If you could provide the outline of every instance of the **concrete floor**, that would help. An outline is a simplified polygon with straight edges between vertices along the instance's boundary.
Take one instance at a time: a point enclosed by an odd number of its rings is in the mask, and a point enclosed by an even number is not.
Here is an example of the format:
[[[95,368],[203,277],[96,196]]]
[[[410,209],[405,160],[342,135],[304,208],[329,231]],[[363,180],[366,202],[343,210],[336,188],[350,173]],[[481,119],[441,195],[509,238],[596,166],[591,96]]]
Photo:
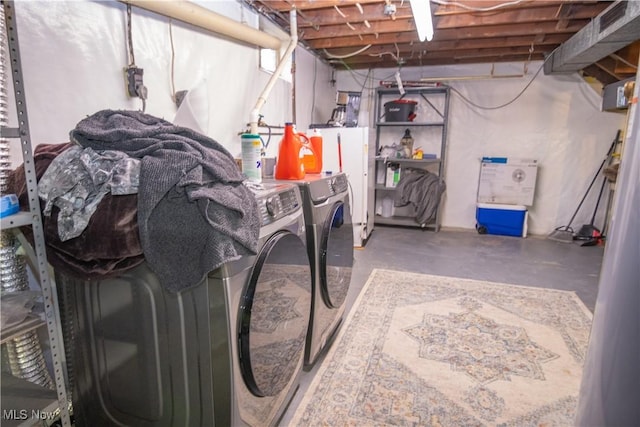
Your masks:
[[[474,230],[442,230],[438,233],[411,228],[376,226],[364,247],[355,249],[355,259],[351,285],[346,303],[345,319],[373,269],[378,268],[474,279],[513,284],[574,291],[592,312],[595,306],[599,275],[604,248],[599,246],[584,247],[571,243],[561,243],[541,237],[520,238],[477,234]],[[280,426],[289,426],[290,420],[323,360],[322,355],[311,371],[303,373],[299,389],[281,420]]]

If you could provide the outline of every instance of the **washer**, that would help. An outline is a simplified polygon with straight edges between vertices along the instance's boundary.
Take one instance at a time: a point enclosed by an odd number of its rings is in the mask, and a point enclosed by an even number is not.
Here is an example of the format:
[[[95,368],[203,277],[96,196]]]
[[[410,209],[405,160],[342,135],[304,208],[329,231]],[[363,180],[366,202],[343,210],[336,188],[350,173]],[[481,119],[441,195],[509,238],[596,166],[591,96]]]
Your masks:
[[[309,256],[312,262],[313,291],[311,315],[305,352],[305,370],[310,370],[322,353],[328,349],[341,323],[345,309],[345,302],[351,280],[353,261],[353,226],[350,206],[348,177],[343,173],[333,175],[321,174],[307,175],[304,180],[286,182],[295,182],[299,187],[302,195]]]
[[[307,253],[302,202],[298,186],[272,182],[254,190],[261,212],[261,228],[257,255],[244,257],[224,265],[210,274],[198,285],[177,293],[169,292],[162,287],[154,273],[144,264],[116,278],[94,281],[87,281],[56,274],[59,287],[70,381],[72,389],[74,412],[78,425],[187,426],[267,426],[276,424],[298,387],[303,366],[312,295],[311,265]]]
[[[300,193],[295,185],[279,183],[266,183],[256,192],[262,219],[258,256],[228,264],[211,275],[214,290],[220,294],[211,303],[219,302],[213,311],[219,315],[214,323],[220,325],[227,323],[229,342],[223,336],[212,345],[227,346],[231,351],[222,353],[214,362],[214,370],[232,367],[232,388],[215,386],[215,403],[230,409],[231,419],[216,416],[216,426],[234,425],[271,426],[278,421],[297,389],[303,366],[312,295],[311,265],[306,250],[306,237]],[[223,314],[223,300],[228,312]]]

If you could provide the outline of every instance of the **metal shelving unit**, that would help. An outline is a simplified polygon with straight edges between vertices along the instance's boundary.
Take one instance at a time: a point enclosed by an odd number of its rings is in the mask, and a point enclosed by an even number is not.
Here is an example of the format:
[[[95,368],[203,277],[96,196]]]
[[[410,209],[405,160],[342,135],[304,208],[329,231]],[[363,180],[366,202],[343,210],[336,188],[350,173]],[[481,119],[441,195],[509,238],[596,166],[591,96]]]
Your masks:
[[[436,158],[415,159],[376,157],[376,178],[383,169],[386,173],[387,163],[400,163],[401,169],[407,167],[425,169],[441,177],[444,173],[446,152],[448,117],[450,90],[448,86],[436,86],[434,87],[404,87],[405,94],[401,94],[398,88],[379,87],[376,91],[375,107],[376,117],[375,123],[376,129],[376,154],[381,147],[392,142],[390,134],[400,129],[409,129],[417,131],[428,129],[432,131],[428,141],[414,141],[414,148],[422,142],[432,144],[435,149]],[[409,99],[417,101],[422,113],[417,115],[418,121],[402,122],[388,122],[383,120],[384,114],[384,103],[399,99]],[[418,224],[410,211],[386,217],[376,214],[374,224],[396,225],[432,229],[439,232],[441,217],[441,207],[439,202],[434,221],[426,224]],[[375,207],[379,206],[381,197],[393,197],[396,187],[388,187],[376,180],[375,191]]]
[[[17,236],[24,248],[28,262],[34,277],[39,283],[43,299],[43,312],[38,315],[32,315],[16,326],[1,330],[2,344],[22,334],[44,327],[46,328],[55,390],[51,390],[5,373],[2,374],[1,393],[2,425],[17,425],[26,426],[51,422],[58,418],[63,426],[71,426],[69,411],[69,401],[66,380],[66,368],[55,281],[51,279],[46,254],[43,228],[26,104],[25,90],[22,73],[14,3],[2,0],[4,15],[10,66],[10,77],[13,83],[18,124],[17,128],[1,127],[1,138],[19,138],[26,179],[29,202],[29,212],[20,212],[1,219],[0,226],[2,230],[10,230]],[[23,226],[31,226],[33,233],[33,246],[31,246],[18,229]]]

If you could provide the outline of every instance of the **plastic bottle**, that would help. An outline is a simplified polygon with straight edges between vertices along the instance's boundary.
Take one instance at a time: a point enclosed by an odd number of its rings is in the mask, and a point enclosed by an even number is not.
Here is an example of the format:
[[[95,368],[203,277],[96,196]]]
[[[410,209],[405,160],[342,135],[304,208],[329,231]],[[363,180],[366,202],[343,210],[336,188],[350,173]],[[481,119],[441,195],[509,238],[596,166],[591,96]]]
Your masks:
[[[413,154],[413,146],[414,140],[412,136],[411,135],[410,129],[407,128],[404,135],[401,140],[400,143],[403,148],[404,155],[403,158],[411,159]]]
[[[255,182],[261,182],[262,178],[262,162],[261,155],[262,143],[259,135],[253,134],[241,134],[241,141],[242,171],[248,180]]]
[[[312,149],[310,150],[303,148],[304,153],[303,158],[303,163],[305,167],[305,173],[317,174],[322,172],[322,158],[323,140],[321,135],[318,129],[314,129],[313,134],[309,139]]]
[[[275,178],[281,180],[298,180],[305,177],[305,168],[301,156],[301,151],[303,147],[311,151],[315,155],[314,151],[306,135],[302,133],[295,133],[293,123],[285,123],[284,135],[280,142],[276,163],[275,174]]]

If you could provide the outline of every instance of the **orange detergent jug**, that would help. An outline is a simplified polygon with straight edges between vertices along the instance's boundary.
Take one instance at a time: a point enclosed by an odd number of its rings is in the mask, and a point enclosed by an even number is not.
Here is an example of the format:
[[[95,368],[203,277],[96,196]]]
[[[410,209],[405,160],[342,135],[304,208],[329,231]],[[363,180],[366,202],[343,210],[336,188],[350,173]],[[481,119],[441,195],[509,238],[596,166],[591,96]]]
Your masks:
[[[322,148],[323,140],[321,135],[318,129],[314,129],[314,133],[309,139],[313,151],[304,149],[303,163],[305,167],[305,173],[318,174],[322,172]]]
[[[276,161],[275,174],[275,179],[286,180],[296,180],[304,178],[306,174],[301,151],[303,148],[310,151],[314,157],[314,162],[317,162],[317,158],[309,140],[305,134],[295,132],[294,127],[292,123],[285,123],[284,134],[279,146],[278,156]]]

